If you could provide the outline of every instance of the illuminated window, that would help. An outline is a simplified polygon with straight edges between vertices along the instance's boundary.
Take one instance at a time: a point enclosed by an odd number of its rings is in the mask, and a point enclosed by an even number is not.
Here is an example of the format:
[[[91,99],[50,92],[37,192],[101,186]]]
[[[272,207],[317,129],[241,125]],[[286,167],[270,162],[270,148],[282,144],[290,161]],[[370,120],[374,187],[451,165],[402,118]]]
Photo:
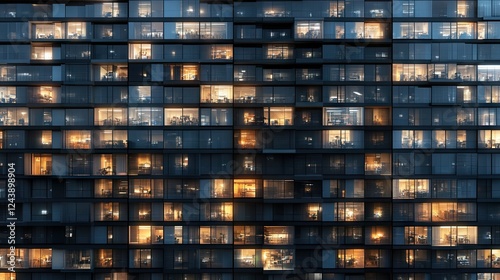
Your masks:
[[[263,189],[264,187],[264,198],[293,198],[294,196],[294,182],[290,180],[264,180]]]
[[[94,174],[99,175],[116,175],[116,171],[113,167],[113,155],[109,154],[104,154],[102,155],[94,155],[95,160],[94,169]]]
[[[344,1],[330,1],[329,8],[329,13],[330,17],[344,17],[345,4]]]
[[[14,66],[1,66],[0,69],[0,81],[15,81],[16,79],[16,67]]]
[[[94,65],[94,81],[108,81],[106,82],[115,81],[127,81],[128,79],[128,66],[126,65]]]
[[[129,126],[158,126],[163,125],[163,112],[162,108],[158,107],[130,107],[128,115],[129,119]]]
[[[234,96],[235,102],[240,103],[253,103],[257,102],[256,92],[256,88],[254,87],[235,87],[234,90]]]
[[[479,148],[490,148],[488,149],[500,148],[500,131],[498,130],[481,130],[477,133],[479,133],[479,137],[478,144]]]
[[[329,197],[340,198],[364,198],[364,184],[363,180],[330,180],[329,183]]]
[[[234,244],[261,244],[262,242],[262,227],[250,226],[234,226]]]
[[[92,251],[90,250],[66,250],[64,256],[65,269],[89,269],[91,268],[92,260]]]
[[[0,103],[16,103],[17,101],[16,87],[0,87]]]
[[[43,132],[42,130],[41,141],[42,147],[51,148],[52,146],[52,131],[44,130]]]
[[[151,268],[152,266],[152,249],[136,249],[130,251],[130,263],[133,264],[129,267],[138,268]]]
[[[210,58],[214,60],[231,60],[233,57],[233,50],[232,45],[212,45],[210,51]]]
[[[0,111],[0,125],[4,125],[15,126],[17,125],[22,126],[29,125],[29,117],[28,110],[25,108],[20,107],[18,108],[11,108],[3,107]]]
[[[151,5],[152,5],[151,1],[135,1],[131,3],[131,12],[130,10],[131,16],[134,15],[140,17],[151,17]]]
[[[364,258],[365,262],[364,264],[365,268],[372,268],[387,267],[391,267],[392,263],[386,258],[392,255],[392,251],[387,250],[371,249],[366,249],[365,252],[365,256]]]
[[[455,221],[476,221],[476,203],[462,203],[444,202],[442,203],[432,203],[432,222]]]
[[[264,123],[267,125],[275,125],[284,126],[293,125],[293,108],[279,107],[265,107],[264,110]]]
[[[343,202],[341,203],[336,203],[335,213],[334,213],[336,222],[337,221],[363,221],[364,219],[364,203],[360,202]]]
[[[314,221],[321,220],[322,218],[322,209],[321,204],[314,203],[310,203],[305,205],[305,213],[300,213],[298,216],[299,219],[309,221]],[[309,185],[305,187],[311,187],[309,183]],[[297,218],[297,214],[295,213],[296,214],[296,218]]]
[[[323,148],[336,149],[363,148],[364,144],[364,131],[344,130],[327,130],[323,132]]]
[[[97,179],[95,182],[95,197],[112,197],[113,191],[113,183],[111,180],[101,179]]]
[[[234,252],[234,263],[235,267],[240,268],[251,268],[262,267],[261,258],[262,253],[260,249],[235,249]]]
[[[177,39],[200,39],[199,23],[190,23],[186,22],[184,23],[176,23],[176,29]]]
[[[30,249],[29,251],[29,255],[30,267],[35,268],[51,268],[52,266],[52,249]]]
[[[180,203],[164,203],[164,221],[182,221],[183,219],[182,208],[182,204]]]
[[[96,252],[96,261],[97,259],[96,267],[104,268],[107,267],[113,267],[113,250],[111,249],[98,249]]]
[[[32,101],[36,103],[56,103],[60,102],[60,88],[57,88],[49,86],[40,86],[42,87],[35,88],[33,92]]]
[[[233,197],[232,190],[232,184],[231,180],[225,179],[214,179],[210,181],[210,193],[211,193],[210,197],[215,198],[231,198]]]
[[[370,227],[367,227],[365,237],[366,235],[366,244],[391,244],[392,241],[391,236],[391,228],[387,226],[374,226]]]
[[[293,58],[293,49],[291,46],[282,44],[275,44],[271,45],[266,46],[266,58],[269,59],[289,59]]]
[[[120,220],[120,204],[118,203],[107,202],[105,203],[99,203],[95,205],[96,216],[96,220],[101,221],[116,221]]]
[[[232,228],[227,226],[200,226],[200,244],[231,244],[233,239],[232,234]]]
[[[107,126],[126,125],[127,123],[127,109],[125,108],[96,108],[95,111],[95,115],[94,117],[95,121],[95,125],[102,126]]]
[[[175,64],[171,64],[166,66],[165,71],[165,79],[168,80],[174,80],[178,81],[183,80],[185,81],[190,80],[199,80],[199,66],[197,65],[189,65]]]
[[[445,74],[440,71],[434,71],[432,76],[428,75],[428,70],[426,64],[393,64],[393,81],[398,81],[402,82],[411,81],[426,81],[432,78],[441,78]]]
[[[122,154],[121,155],[115,154],[114,155],[110,154],[94,154],[93,157],[93,174],[99,176],[123,175],[127,174],[127,160],[126,155]]]
[[[245,149],[251,149],[260,148],[262,143],[261,143],[260,139],[257,139],[258,132],[253,130],[242,130],[238,132],[235,132],[235,137],[237,140],[237,144],[240,148]]]
[[[51,175],[52,173],[52,155],[44,154],[34,154],[33,156],[32,154],[31,167],[31,175]]]
[[[393,39],[430,39],[430,30],[428,22],[406,22],[402,23],[393,23]]]
[[[159,226],[129,226],[129,244],[163,244],[163,227]]]

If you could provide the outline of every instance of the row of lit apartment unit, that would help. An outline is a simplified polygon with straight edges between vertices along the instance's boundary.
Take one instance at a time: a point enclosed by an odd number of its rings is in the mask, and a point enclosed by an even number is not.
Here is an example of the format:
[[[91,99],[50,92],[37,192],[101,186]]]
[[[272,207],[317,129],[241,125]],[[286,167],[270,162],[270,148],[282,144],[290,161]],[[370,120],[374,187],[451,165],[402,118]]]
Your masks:
[[[0,39],[4,40],[40,42],[77,41],[102,41],[147,40],[155,41],[172,40],[193,40],[197,42],[234,39],[238,40],[257,39],[280,40],[287,40],[291,39],[313,41],[325,39],[340,40],[350,39],[357,40],[379,41],[384,42],[390,39],[437,39],[472,40],[497,39],[500,37],[500,23],[493,21],[482,21],[452,22],[446,21],[408,22],[382,22],[378,20],[374,22],[359,21],[355,22],[331,21],[310,18],[306,20],[298,19],[284,22],[277,26],[270,23],[256,24],[252,21],[245,23],[235,23],[231,21],[181,22],[144,21],[119,24],[104,23],[51,21],[35,22],[18,22],[0,23],[6,29],[0,32]],[[143,58],[140,53],[134,59]]]
[[[1,6],[4,10],[0,17],[5,18],[21,18],[25,17],[54,18],[76,17],[95,18],[131,18],[168,17],[177,18],[181,17],[194,18],[214,17],[221,18],[229,17],[244,18],[278,18],[297,17],[301,18],[314,17],[335,18],[339,17],[366,18],[390,18],[425,17],[472,18],[476,16],[481,17],[494,16],[498,13],[495,8],[495,2],[491,0],[480,1],[476,6],[477,1],[468,0],[434,1],[397,0],[391,1],[347,1],[343,0],[323,1],[314,1],[312,6],[310,1],[263,1],[247,3],[238,1],[227,3],[206,3],[202,1],[193,1],[186,3],[179,1],[132,0],[125,3],[71,3],[46,5],[48,4],[5,4]]]
[[[367,279],[374,280],[378,279],[415,280],[423,280],[432,279],[445,280],[451,277],[451,279],[484,280],[498,279],[500,274],[488,272],[472,273],[468,272],[442,273],[444,272],[428,273],[417,272],[407,273],[396,272],[393,277],[389,272],[369,272],[363,273],[359,271],[353,271],[345,273],[341,272],[324,272],[326,273],[301,271],[293,276],[289,271],[281,271],[277,273],[267,273],[264,275],[254,272],[251,273],[247,270],[238,269],[231,273],[224,272],[184,273],[180,272],[163,274],[159,273],[134,272],[129,274],[122,272],[99,272],[94,274],[92,279],[91,274],[81,270],[78,271],[78,279],[116,280],[127,279],[136,279],[142,277],[139,279],[168,280],[207,280],[218,279],[229,280],[233,279],[240,280],[259,280],[263,279],[270,280],[277,280],[282,279],[283,275],[289,275],[289,277],[297,277],[294,279],[320,279],[324,280],[353,279]],[[25,279],[31,277],[31,273],[26,273],[18,272],[17,276],[13,273],[0,273],[1,280],[6,280]],[[34,274],[42,279],[57,279],[63,274],[46,271],[41,271]]]
[[[392,149],[491,149],[500,148],[500,130],[448,129],[441,129],[432,130],[397,129],[392,132],[392,137],[390,131],[368,131],[352,129],[336,130],[253,130],[249,129],[241,130],[155,130],[138,130],[134,129],[124,130],[117,129],[89,130],[84,129],[76,130],[33,130],[29,131],[17,130],[10,130],[0,131],[0,148],[9,150],[24,149],[68,149],[72,150],[105,149],[231,149],[242,149],[240,153],[245,153],[245,149],[283,149],[362,149],[391,148],[390,140],[392,140]],[[93,161],[98,162],[99,154]],[[290,138],[284,142],[283,137]]]
[[[41,153],[26,154],[18,153],[2,154],[0,158],[15,163],[19,174],[49,176],[47,175],[66,176],[140,176],[144,175],[161,176],[208,176],[216,174],[241,176],[248,175],[281,175],[285,176],[320,175],[355,175],[360,176],[373,175],[377,176],[384,175],[406,176],[411,175],[493,175],[500,174],[498,163],[500,157],[498,153],[478,153],[465,152],[459,153],[437,152],[433,149],[428,149],[413,151],[399,151],[392,154],[380,152],[362,153],[355,151],[343,154],[333,153],[307,153],[303,152],[293,155],[284,154],[274,148],[270,153],[260,154],[250,151],[237,154],[233,157],[232,153],[217,152],[207,153],[144,153],[119,154],[103,153],[94,155],[84,151],[78,150],[66,154],[60,153],[55,154]],[[6,168],[2,165],[1,172],[6,174]]]
[[[321,244],[357,246],[368,245],[414,245],[425,249],[431,247],[463,247],[469,249],[499,244],[500,227],[487,225],[497,219],[499,211],[498,206],[493,203],[487,203],[478,210],[479,220],[475,221],[475,210],[471,203],[411,203],[395,202],[395,212],[392,219],[388,203],[367,203],[353,202],[294,204],[286,203],[247,203],[243,202],[207,203],[132,203],[130,215],[126,214],[126,202],[96,202],[95,205],[83,199],[76,200],[73,196],[68,202],[51,204],[42,202],[22,203],[20,219],[24,225],[19,228],[18,244],[28,245],[33,244],[127,244],[131,245],[194,244],[273,245],[294,245]],[[1,239],[7,242],[7,231],[3,231]],[[84,224],[93,221],[93,226]],[[283,213],[288,210],[293,211],[288,214]],[[129,215],[130,223],[126,222]]]
[[[344,224],[362,224],[357,222],[412,222],[423,222],[440,224],[452,222],[493,222],[498,219],[500,210],[495,203],[482,203],[478,205],[474,202],[398,202],[385,199],[386,202],[338,202],[308,203],[292,203],[298,201],[288,198],[288,202],[272,202],[271,199],[280,199],[278,196],[265,199],[232,200],[232,198],[202,199],[195,202],[160,202],[150,202],[146,199],[140,200],[140,195],[136,195],[128,201],[124,200],[112,199],[119,202],[82,202],[70,201],[61,203],[57,202],[43,202],[19,203],[18,221],[31,222],[67,222],[71,223],[96,222],[159,222],[210,222],[267,222],[271,221],[275,223],[286,222],[347,222]],[[304,201],[313,199],[305,197]]]
[[[359,64],[329,64],[304,66],[296,69],[292,67],[268,65],[199,64],[170,64],[154,63],[150,64],[122,63],[90,64],[81,63],[67,64],[50,66],[46,65],[13,65],[0,67],[1,82],[11,83],[16,82],[61,82],[82,84],[112,82],[118,85],[128,82],[136,82],[175,83],[180,86],[185,85],[199,85],[204,82],[213,82],[217,83],[232,82],[244,85],[240,82],[258,82],[264,84],[268,82],[285,84],[295,82],[306,85],[310,83],[317,84],[332,82],[355,83],[364,82],[427,82],[439,84],[445,83],[496,82],[500,80],[500,65],[448,64],[444,63],[428,64],[392,64],[373,64],[369,65]],[[210,87],[204,89],[202,84],[202,96],[200,102],[209,103],[228,103],[233,101],[232,96],[225,96],[216,94],[216,87],[212,96]],[[226,94],[232,94],[231,87],[223,88]],[[307,100],[304,95],[302,102],[314,102],[319,100]],[[130,101],[137,103],[143,102],[138,98]],[[44,102],[42,98],[41,103],[51,103],[50,99]],[[269,103],[274,101],[260,100]],[[145,104],[152,101],[144,100]]]
[[[128,108],[110,107],[90,109],[39,108],[15,107],[11,106],[0,109],[0,125],[15,127],[39,127],[43,130],[52,127],[63,127],[78,126],[82,128],[92,126],[103,128],[100,132],[91,133],[88,129],[85,134],[94,134],[95,139],[110,140],[111,135],[105,136],[98,136],[108,129],[116,127],[173,127],[192,127],[221,128],[235,126],[236,128],[245,129],[270,127],[277,131],[286,131],[285,128],[303,128],[310,125],[317,129],[328,127],[340,127],[345,129],[349,127],[382,127],[391,125],[396,126],[400,129],[407,129],[411,127],[444,127],[450,129],[458,129],[458,125],[464,127],[460,130],[495,126],[499,123],[500,113],[500,108],[494,107],[441,107],[427,105],[426,107],[393,107],[391,111],[390,107],[340,107],[306,108],[283,107],[237,108],[174,108],[152,107],[132,107]],[[492,136],[485,136],[491,132],[479,132],[478,145],[483,148],[484,139],[491,140]],[[162,130],[154,131],[156,138],[163,141]],[[127,138],[124,131],[116,140],[125,140],[123,147],[125,147]],[[71,142],[83,142],[76,139],[72,141],[65,136],[68,147],[72,146]],[[329,133],[326,129],[325,142],[330,142]],[[467,139],[474,141],[477,137],[472,133]],[[128,140],[150,138],[133,136]],[[99,147],[105,144],[96,142],[95,146]],[[89,148],[91,143],[87,143],[84,147]],[[156,143],[158,148],[163,146]],[[476,146],[472,142],[470,147]],[[56,139],[62,139],[58,135]]]
[[[38,244],[53,243],[57,248],[64,239],[64,244],[88,244],[90,239],[96,240],[97,247],[118,248],[124,246],[115,246],[128,244],[134,247],[146,248],[148,246],[134,246],[138,245],[154,245],[150,248],[162,248],[166,245],[176,244],[180,245],[197,244],[234,244],[236,248],[257,247],[253,245],[273,247],[291,245],[338,245],[342,248],[358,248],[362,245],[370,245],[368,248],[378,248],[371,245],[395,245],[397,248],[430,250],[432,245],[434,250],[451,249],[478,249],[477,245],[486,249],[499,243],[499,226],[481,226],[395,226],[392,230],[389,225],[382,224],[361,226],[357,225],[343,224],[318,226],[316,222],[295,226],[274,225],[270,226],[254,225],[249,225],[242,222],[234,226],[227,226],[220,223],[216,226],[198,225],[197,221],[188,226],[174,225],[150,225],[155,223],[141,223],[137,225],[127,226],[122,223],[111,223],[96,223],[95,227],[77,225],[48,227],[40,226],[24,226],[21,231],[22,237],[19,241],[19,245],[31,247]],[[49,230],[53,228],[53,234],[45,235]],[[177,246],[181,248],[189,248],[194,246]],[[208,249],[216,246],[200,246]],[[310,248],[310,246],[300,246],[299,247]],[[381,248],[387,248],[387,246],[377,246]],[[233,246],[218,246],[228,248]]]
[[[253,199],[254,203],[275,199],[284,199],[288,202],[296,202],[302,200],[309,202],[318,202],[321,198],[330,201],[354,201],[362,212],[364,207],[360,199],[367,198],[386,198],[395,200],[399,203],[413,202],[400,200],[417,200],[425,203],[429,199],[439,208],[439,201],[443,199],[485,199],[498,198],[499,179],[482,179],[478,180],[469,178],[459,179],[442,176],[435,178],[402,178],[390,180],[377,178],[363,179],[327,179],[321,180],[313,178],[309,179],[261,179],[249,178],[227,179],[164,179],[154,178],[100,178],[94,179],[80,178],[78,182],[73,179],[62,180],[49,178],[37,178],[31,181],[24,179],[18,179],[22,185],[16,195],[24,201],[30,197],[34,199],[43,198],[93,198],[111,199],[110,202],[120,202],[116,204],[106,204],[106,208],[110,209],[123,203],[129,198],[136,203],[140,199],[147,203],[154,202],[161,202],[165,199],[180,203],[175,208],[181,212],[183,200],[199,199],[203,200],[220,199],[226,202],[233,198],[238,199],[242,198]],[[6,197],[6,183],[0,187],[0,196]],[[431,217],[417,217],[423,221],[430,221]],[[491,208],[491,219],[497,211]],[[455,209],[457,204],[450,204],[450,209]],[[317,210],[317,206],[312,205],[311,211]],[[174,215],[176,220],[182,220],[180,216]],[[122,211],[121,219],[127,218]],[[433,207],[426,203],[425,208]],[[367,208],[366,213],[374,212]],[[386,214],[391,211],[385,210]]]
[[[498,165],[500,155],[496,153],[484,153],[478,154],[469,152],[457,153],[437,152],[428,149],[421,151],[405,151],[395,152],[392,157],[390,153],[361,153],[356,151],[346,154],[330,153],[321,154],[315,153],[309,154],[301,153],[294,155],[284,155],[273,149],[274,153],[258,154],[247,152],[236,155],[225,153],[170,153],[165,155],[158,153],[109,154],[104,153],[92,155],[86,152],[78,151],[65,154],[23,154],[13,153],[8,156],[3,155],[1,159],[8,159],[16,163],[19,174],[34,175],[81,176],[107,176],[111,175],[124,176],[150,175],[157,176],[207,176],[215,174],[254,175],[282,175],[286,176],[295,175],[390,175],[455,175],[459,174],[468,175],[494,175],[500,173]]]
[[[314,6],[305,1],[266,1],[249,3],[241,2],[235,2],[231,4],[217,3],[205,3],[197,1],[186,3],[179,1],[158,1],[142,0],[125,3],[103,3],[87,4],[75,3],[46,5],[40,4],[33,5],[27,4],[6,4],[2,5],[6,11],[0,16],[4,18],[29,17],[53,18],[75,17],[98,18],[127,18],[171,17],[175,18],[184,17],[192,18],[215,17],[221,18],[230,17],[242,18],[249,17],[281,18],[294,17],[304,18],[311,17],[325,17],[380,18],[434,17],[439,18],[445,17],[452,18],[472,18],[476,16],[476,9],[478,17],[493,16],[497,14],[494,1],[481,1],[476,7],[476,1],[467,0],[449,1],[405,1],[401,0],[389,1],[347,1],[343,0],[325,1],[314,1]]]

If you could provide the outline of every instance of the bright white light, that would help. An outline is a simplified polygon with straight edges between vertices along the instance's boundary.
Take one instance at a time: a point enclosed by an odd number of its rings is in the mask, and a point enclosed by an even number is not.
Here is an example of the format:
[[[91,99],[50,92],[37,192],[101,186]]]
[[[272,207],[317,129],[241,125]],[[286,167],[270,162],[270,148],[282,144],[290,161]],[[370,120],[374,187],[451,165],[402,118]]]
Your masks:
[[[478,70],[498,70],[500,69],[500,65],[478,65]]]

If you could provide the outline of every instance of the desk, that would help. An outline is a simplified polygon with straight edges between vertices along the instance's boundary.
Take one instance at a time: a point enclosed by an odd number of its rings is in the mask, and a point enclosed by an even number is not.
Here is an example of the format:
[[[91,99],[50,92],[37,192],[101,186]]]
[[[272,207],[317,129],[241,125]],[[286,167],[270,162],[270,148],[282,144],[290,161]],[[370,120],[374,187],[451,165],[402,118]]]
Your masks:
[[[90,147],[90,143],[79,141],[75,142],[70,142],[69,144],[69,148],[76,149],[89,149]]]

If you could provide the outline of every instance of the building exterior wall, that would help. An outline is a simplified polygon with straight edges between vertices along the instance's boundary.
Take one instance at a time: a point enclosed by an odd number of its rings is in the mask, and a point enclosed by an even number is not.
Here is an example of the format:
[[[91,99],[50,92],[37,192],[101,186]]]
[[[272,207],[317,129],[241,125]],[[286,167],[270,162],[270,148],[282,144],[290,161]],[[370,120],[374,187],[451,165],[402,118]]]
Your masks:
[[[243,1],[155,0],[97,1],[3,1],[0,5],[0,176],[0,221],[4,221],[0,235],[0,279],[96,279],[100,280],[165,279],[311,279],[320,280],[385,279],[403,280],[500,279],[500,153],[500,0],[425,0]],[[16,273],[8,272],[8,172],[9,163],[16,163]]]

